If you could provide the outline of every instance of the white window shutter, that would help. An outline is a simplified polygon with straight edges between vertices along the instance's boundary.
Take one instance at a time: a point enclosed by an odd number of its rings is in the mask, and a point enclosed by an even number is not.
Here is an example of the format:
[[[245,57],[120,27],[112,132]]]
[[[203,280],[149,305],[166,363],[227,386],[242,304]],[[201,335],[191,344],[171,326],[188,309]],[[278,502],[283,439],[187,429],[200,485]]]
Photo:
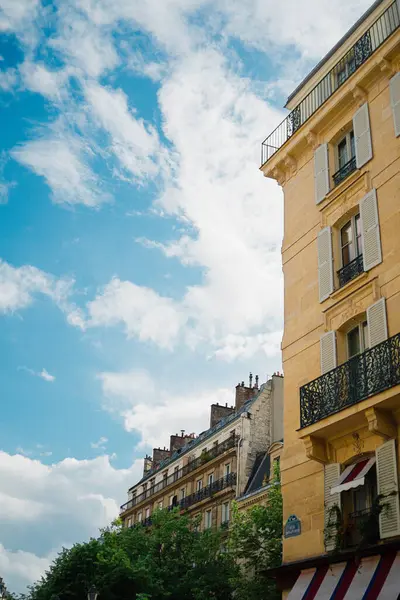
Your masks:
[[[385,505],[379,517],[380,535],[382,539],[400,535],[400,517],[398,487],[398,480],[395,439],[392,439],[376,449],[376,460],[377,474],[378,494],[384,496],[381,502]]]
[[[327,552],[331,551],[335,549],[335,540],[337,516],[331,509],[336,505],[340,510],[341,502],[340,493],[331,494],[331,489],[334,485],[340,476],[340,464],[336,463],[324,465],[324,508],[325,520],[324,518],[325,526],[325,548]]]
[[[328,146],[327,144],[322,144],[314,151],[314,168],[315,190],[315,198],[316,204],[319,204],[325,197],[329,191],[330,186],[329,181],[329,169]]]
[[[395,76],[390,79],[390,92],[391,104],[394,122],[394,126],[395,132],[396,137],[400,135],[400,71]]]
[[[321,371],[322,375],[333,369],[337,366],[336,336],[335,331],[330,331],[322,336],[320,339],[320,349]]]
[[[368,307],[367,312],[368,332],[369,340],[369,349],[388,339],[388,334],[386,310],[385,298],[381,298],[378,302]]]
[[[363,254],[363,259],[364,269],[366,272],[382,262],[382,255],[380,233],[378,208],[376,190],[374,188],[360,201],[360,213],[362,234]]]
[[[320,231],[318,235],[318,265],[319,287],[319,297],[321,303],[331,295],[334,290],[333,256],[332,251],[332,232],[330,227],[326,227]]]
[[[356,162],[357,168],[361,168],[365,164],[373,157],[372,147],[372,143],[370,126],[368,104],[366,103],[360,107],[354,115],[353,120],[353,127],[355,140]]]

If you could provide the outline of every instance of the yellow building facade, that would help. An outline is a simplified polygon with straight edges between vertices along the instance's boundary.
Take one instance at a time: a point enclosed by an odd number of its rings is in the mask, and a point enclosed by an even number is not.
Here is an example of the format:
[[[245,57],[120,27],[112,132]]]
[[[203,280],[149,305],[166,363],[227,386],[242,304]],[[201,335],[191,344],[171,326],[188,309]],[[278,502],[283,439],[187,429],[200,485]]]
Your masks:
[[[284,450],[281,462],[281,472],[285,522],[294,516],[301,525],[293,536],[284,537],[283,566],[276,574],[290,600],[312,598],[398,598],[400,579],[393,583],[400,564],[396,549],[400,547],[399,477],[400,391],[400,1],[378,0],[315,68],[288,99],[289,116],[263,143],[261,169],[266,177],[276,179],[284,191],[284,237],[282,249],[284,280],[284,334],[282,342],[284,373]],[[354,555],[362,560],[355,569]],[[345,578],[348,588],[338,590]]]

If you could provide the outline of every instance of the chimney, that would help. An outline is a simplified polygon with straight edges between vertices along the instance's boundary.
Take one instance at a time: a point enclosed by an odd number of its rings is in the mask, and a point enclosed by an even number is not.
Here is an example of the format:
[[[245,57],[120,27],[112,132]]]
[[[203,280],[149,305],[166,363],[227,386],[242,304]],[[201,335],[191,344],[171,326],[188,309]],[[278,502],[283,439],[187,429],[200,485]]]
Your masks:
[[[224,406],[220,406],[218,403],[211,405],[210,420],[210,428],[214,427],[220,420],[234,412],[233,407]]]
[[[170,452],[171,454],[175,451],[184,446],[192,439],[191,435],[184,434],[184,430],[183,429],[181,435],[176,434],[170,436]]]
[[[240,410],[244,404],[258,392],[259,379],[256,375],[254,388],[252,384],[253,380],[253,376],[250,372],[249,379],[249,385],[250,386],[246,387],[243,381],[236,386],[235,409],[237,413]]]
[[[153,466],[153,462],[151,457],[147,455],[146,455],[144,459],[144,461],[143,476],[144,476],[150,471],[152,470]]]
[[[170,457],[170,453],[168,449],[167,451],[164,446],[164,449],[158,448],[154,448],[153,451],[153,468],[157,468],[162,461]]]

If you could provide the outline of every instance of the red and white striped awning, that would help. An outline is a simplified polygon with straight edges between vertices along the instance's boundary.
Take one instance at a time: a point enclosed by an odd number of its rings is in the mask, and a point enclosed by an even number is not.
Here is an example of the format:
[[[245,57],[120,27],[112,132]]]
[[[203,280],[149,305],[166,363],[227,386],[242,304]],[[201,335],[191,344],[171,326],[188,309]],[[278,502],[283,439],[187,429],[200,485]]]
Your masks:
[[[390,552],[380,556],[375,556],[364,558],[358,563],[353,561],[334,564],[302,571],[289,595],[287,600],[397,600],[400,592],[400,553]]]
[[[376,457],[371,457],[373,458],[363,460],[349,466],[345,469],[339,478],[331,488],[331,494],[339,493],[365,484],[365,478],[368,472],[376,462]]]

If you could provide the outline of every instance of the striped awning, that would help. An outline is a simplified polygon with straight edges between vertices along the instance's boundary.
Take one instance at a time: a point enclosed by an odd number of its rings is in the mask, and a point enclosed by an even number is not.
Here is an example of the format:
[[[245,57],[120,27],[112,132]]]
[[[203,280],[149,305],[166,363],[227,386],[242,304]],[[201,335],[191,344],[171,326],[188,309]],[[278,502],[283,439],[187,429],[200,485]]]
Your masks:
[[[364,558],[359,562],[352,561],[323,566],[302,571],[289,595],[287,600],[397,600],[400,596],[400,554],[394,551],[382,555]]]
[[[346,468],[331,489],[331,494],[340,493],[347,490],[358,487],[365,484],[365,478],[368,472],[376,462],[376,457],[362,460],[357,463],[351,465]]]

